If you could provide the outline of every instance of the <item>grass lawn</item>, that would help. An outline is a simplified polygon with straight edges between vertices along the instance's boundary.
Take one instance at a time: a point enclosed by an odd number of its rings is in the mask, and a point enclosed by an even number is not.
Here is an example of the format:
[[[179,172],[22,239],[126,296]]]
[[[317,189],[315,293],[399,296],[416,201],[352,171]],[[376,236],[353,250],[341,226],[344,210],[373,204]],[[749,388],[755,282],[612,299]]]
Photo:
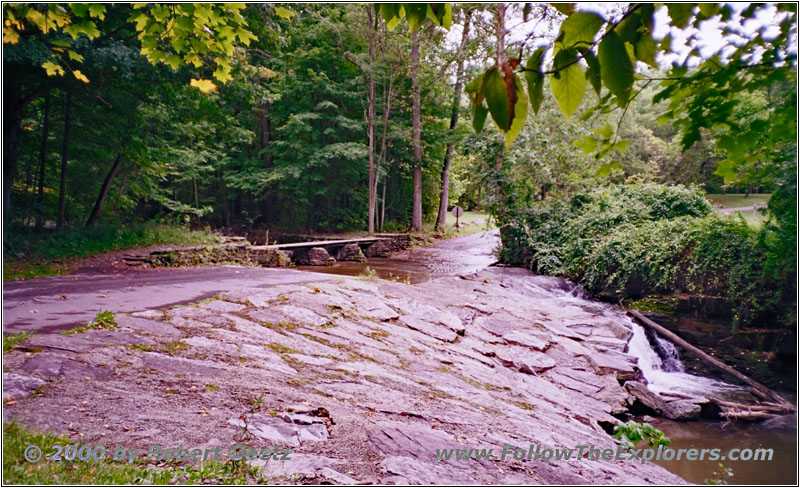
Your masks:
[[[766,219],[766,215],[758,210],[748,210],[744,211],[739,211],[731,212],[727,214],[728,218],[738,218],[740,214],[744,219],[751,227],[758,228],[762,226]]]
[[[447,213],[447,233],[450,235],[465,235],[482,231],[487,230],[487,222],[490,222],[488,228],[489,230],[495,228],[494,221],[490,221],[490,217],[488,213],[483,212],[467,211],[457,220],[463,227],[456,229],[455,226],[457,219],[453,216],[452,211]],[[484,221],[479,224],[472,224],[476,220]]]
[[[737,208],[757,205],[762,206],[766,206],[771,194],[751,194],[746,197],[745,194],[707,194],[707,199],[712,202],[715,206],[720,205],[724,208]],[[729,218],[739,218],[740,214],[750,226],[756,228],[760,228],[766,219],[766,215],[758,210],[745,210],[733,212],[726,214]]]
[[[734,208],[758,205],[766,205],[771,195],[769,194],[751,194],[746,197],[745,194],[707,194],[705,197],[715,205],[722,205],[722,208]]]

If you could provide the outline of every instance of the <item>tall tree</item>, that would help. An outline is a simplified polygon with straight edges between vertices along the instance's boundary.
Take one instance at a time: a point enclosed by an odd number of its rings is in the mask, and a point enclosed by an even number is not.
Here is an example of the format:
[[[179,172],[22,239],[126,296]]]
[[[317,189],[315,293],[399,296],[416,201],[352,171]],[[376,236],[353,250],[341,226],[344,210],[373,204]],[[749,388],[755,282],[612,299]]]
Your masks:
[[[451,134],[446,151],[441,174],[441,185],[439,209],[437,217],[436,226],[439,231],[445,231],[446,223],[450,182],[450,167],[454,151],[455,141],[452,139],[454,131],[458,124],[463,83],[464,57],[469,34],[472,14],[472,10],[466,10],[460,44],[457,53],[457,64],[449,129]]]
[[[69,148],[71,125],[72,95],[72,91],[67,89],[65,102],[64,123],[60,177],[58,208],[57,225],[57,229],[64,229],[66,222],[66,190],[67,172],[69,156]]]
[[[412,230],[419,231],[423,230],[422,221],[422,166],[420,96],[419,73],[419,50],[420,44],[418,32],[413,31],[411,35],[411,60],[410,75],[412,86],[412,124],[413,130],[412,141],[414,162],[413,171]]]
[[[373,185],[376,185],[377,178],[375,166],[375,146],[374,142],[375,120],[375,43],[376,33],[373,27],[373,9],[368,4],[365,8],[367,12],[368,23],[367,31],[369,50],[368,96],[368,106],[366,119],[367,125],[368,155],[368,232],[371,236],[375,231],[376,201],[376,193],[373,189]]]
[[[44,187],[47,153],[47,142],[49,135],[49,123],[50,95],[46,94],[44,103],[43,120],[41,130],[41,138],[39,162],[38,187],[38,194],[36,200],[36,212],[35,227],[37,231],[42,229],[44,222]]]

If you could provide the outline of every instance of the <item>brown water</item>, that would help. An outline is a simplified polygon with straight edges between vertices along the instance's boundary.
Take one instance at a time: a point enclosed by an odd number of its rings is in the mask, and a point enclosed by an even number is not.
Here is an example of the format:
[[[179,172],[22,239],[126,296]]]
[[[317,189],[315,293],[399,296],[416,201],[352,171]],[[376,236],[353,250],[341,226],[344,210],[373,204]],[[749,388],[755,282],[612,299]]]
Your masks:
[[[706,421],[678,422],[662,419],[650,422],[671,438],[670,449],[719,449],[722,456],[732,449],[759,448],[773,449],[772,461],[686,461],[657,461],[659,465],[693,483],[703,484],[706,479],[717,477],[713,472],[720,471],[718,463],[732,469],[733,477],[722,476],[730,484],[756,485],[765,484],[797,484],[797,445],[796,430],[788,431],[769,430],[758,423],[726,423]],[[367,273],[367,268],[381,278],[413,283],[417,283],[443,276],[475,272],[496,262],[492,251],[500,244],[497,230],[437,242],[432,246],[397,253],[390,258],[372,258],[366,263],[340,262],[328,267],[300,266],[296,268],[317,272],[353,276]],[[541,299],[554,307],[576,306],[565,293],[545,289]],[[606,303],[582,301],[583,306],[591,302],[592,313],[602,315],[613,312],[619,313],[618,309]],[[530,276],[529,283],[534,284],[545,279],[551,286],[554,279]],[[713,324],[695,323],[695,327],[705,326],[715,328]],[[707,378],[697,378],[698,385]],[[640,363],[647,358],[640,356]]]
[[[490,230],[456,238],[441,240],[431,246],[418,248],[394,254],[391,258],[369,258],[367,263],[351,262],[337,262],[331,266],[297,266],[297,269],[302,270],[332,274],[353,276],[368,273],[367,268],[381,278],[412,283],[418,283],[439,277],[470,273],[485,268],[496,261],[493,251],[499,244],[498,230]]]
[[[728,484],[758,485],[797,484],[797,444],[796,431],[778,431],[765,428],[760,423],[728,423],[700,421],[690,422],[679,422],[659,419],[650,423],[663,431],[671,440],[669,447],[673,449],[720,449],[720,456],[725,456],[726,460],[706,461],[653,461],[670,471],[693,483],[704,484],[705,479],[719,477],[713,474],[720,471],[718,463],[723,463],[724,467],[732,469],[733,477],[723,476]],[[756,461],[732,461],[725,455],[732,449],[772,449],[773,453],[772,460]]]

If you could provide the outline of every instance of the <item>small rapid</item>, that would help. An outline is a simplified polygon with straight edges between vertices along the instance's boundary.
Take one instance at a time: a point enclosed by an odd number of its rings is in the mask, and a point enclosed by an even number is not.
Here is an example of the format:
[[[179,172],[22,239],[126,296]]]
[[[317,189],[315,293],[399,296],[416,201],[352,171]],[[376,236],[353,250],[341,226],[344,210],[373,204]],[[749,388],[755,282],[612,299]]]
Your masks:
[[[638,365],[648,383],[648,388],[657,393],[675,393],[700,396],[705,396],[712,393],[719,393],[741,389],[736,386],[709,378],[686,373],[677,350],[673,344],[655,334],[653,338],[654,347],[642,326],[629,319],[633,333],[628,345],[628,353],[638,358]]]

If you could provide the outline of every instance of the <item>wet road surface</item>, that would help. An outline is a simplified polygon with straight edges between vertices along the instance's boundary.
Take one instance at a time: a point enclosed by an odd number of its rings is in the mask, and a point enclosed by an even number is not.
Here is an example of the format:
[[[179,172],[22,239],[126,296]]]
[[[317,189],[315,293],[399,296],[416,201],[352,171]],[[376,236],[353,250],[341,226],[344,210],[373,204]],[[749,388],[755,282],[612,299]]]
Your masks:
[[[110,310],[116,313],[154,309],[201,300],[240,287],[267,287],[280,284],[298,283],[331,279],[332,275],[286,269],[233,266],[217,266],[213,267],[134,269],[112,274],[84,273],[6,282],[3,283],[3,334],[24,331],[53,332],[67,329],[90,322],[100,310]]]
[[[450,239],[442,240],[430,246],[398,253],[390,258],[373,258],[367,263],[338,263],[330,267],[300,267],[296,269],[225,266],[185,268],[153,268],[147,269],[129,268],[105,274],[95,269],[69,275],[3,282],[3,334],[22,331],[54,332],[68,329],[91,321],[101,309],[119,313],[156,309],[205,299],[240,287],[267,287],[275,285],[335,279],[336,275],[359,275],[368,266],[383,278],[396,278],[416,283],[438,277],[471,272],[487,267],[495,261],[492,251],[499,244],[498,231],[493,230]]]

